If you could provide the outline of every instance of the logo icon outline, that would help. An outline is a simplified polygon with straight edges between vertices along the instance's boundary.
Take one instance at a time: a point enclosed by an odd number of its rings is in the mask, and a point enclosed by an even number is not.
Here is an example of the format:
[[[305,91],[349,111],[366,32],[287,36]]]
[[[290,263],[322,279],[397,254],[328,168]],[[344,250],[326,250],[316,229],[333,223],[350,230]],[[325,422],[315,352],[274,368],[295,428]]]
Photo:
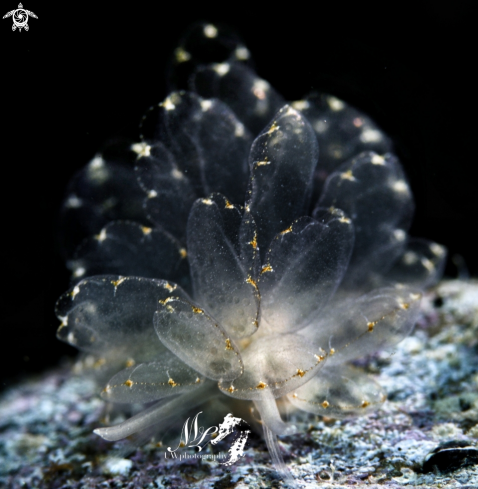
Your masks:
[[[13,23],[12,27],[12,31],[16,31],[17,27],[20,33],[23,27],[27,32],[29,30],[28,21],[30,17],[38,19],[38,17],[31,11],[24,9],[22,3],[18,3],[18,8],[6,13],[3,17],[3,19],[10,17],[12,17]]]

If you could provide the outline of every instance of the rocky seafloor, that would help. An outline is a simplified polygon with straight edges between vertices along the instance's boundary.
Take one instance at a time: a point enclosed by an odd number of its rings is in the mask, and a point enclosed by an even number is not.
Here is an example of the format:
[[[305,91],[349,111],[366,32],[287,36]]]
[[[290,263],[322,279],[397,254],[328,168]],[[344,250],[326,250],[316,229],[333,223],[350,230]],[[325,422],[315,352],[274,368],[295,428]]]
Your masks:
[[[347,420],[310,418],[299,434],[282,438],[280,442],[284,457],[298,487],[349,488],[363,487],[478,488],[478,281],[444,281],[424,297],[421,316],[414,333],[390,351],[377,354],[366,360],[365,366],[387,390],[388,400],[378,411],[368,416]],[[17,488],[178,488],[257,488],[286,486],[274,468],[264,442],[258,435],[253,435],[242,459],[227,468],[218,461],[206,458],[165,459],[165,450],[149,442],[125,458],[118,457],[117,446],[98,437],[91,431],[100,425],[105,405],[98,395],[98,387],[86,376],[73,374],[65,367],[25,380],[0,395],[0,487]]]

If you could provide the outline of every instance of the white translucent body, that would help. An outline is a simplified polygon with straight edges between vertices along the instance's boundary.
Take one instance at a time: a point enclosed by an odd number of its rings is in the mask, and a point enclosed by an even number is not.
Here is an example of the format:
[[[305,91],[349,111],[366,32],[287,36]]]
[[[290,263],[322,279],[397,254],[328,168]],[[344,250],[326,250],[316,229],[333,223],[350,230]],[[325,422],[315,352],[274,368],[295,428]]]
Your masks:
[[[351,369],[349,362],[395,344],[412,331],[417,315],[422,289],[440,277],[446,251],[435,243],[407,238],[413,210],[412,196],[398,160],[391,153],[379,154],[370,149],[390,149],[390,142],[369,119],[336,98],[316,95],[289,105],[245,64],[201,65],[190,80],[197,93],[177,91],[147,113],[142,123],[143,141],[135,145],[137,186],[144,191],[144,221],[150,224],[116,221],[107,225],[83,243],[70,263],[76,285],[58,301],[57,314],[62,322],[58,337],[94,355],[100,365],[110,365],[113,376],[102,393],[106,400],[124,403],[143,403],[172,397],[115,427],[98,429],[97,433],[110,441],[126,437],[172,416],[180,404],[209,399],[212,390],[240,400],[253,400],[262,418],[267,442],[276,463],[283,464],[272,434],[291,434],[295,429],[280,418],[275,399],[286,398],[296,407],[317,414],[340,417],[368,412],[385,400],[379,385],[358,370]],[[331,126],[346,128],[336,134],[328,146],[326,134]],[[325,144],[326,162],[321,166],[321,144]],[[191,59],[181,51],[177,63]],[[349,161],[341,161],[340,155],[353,156]]]

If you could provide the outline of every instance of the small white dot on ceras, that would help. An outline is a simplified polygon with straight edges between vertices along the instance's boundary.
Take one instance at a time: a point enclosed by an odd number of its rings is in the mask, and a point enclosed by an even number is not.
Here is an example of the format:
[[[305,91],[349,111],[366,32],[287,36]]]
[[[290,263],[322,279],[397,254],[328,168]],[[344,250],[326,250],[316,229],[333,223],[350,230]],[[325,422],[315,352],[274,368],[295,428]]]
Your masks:
[[[179,180],[183,178],[184,178],[184,174],[178,169],[177,168],[173,168],[171,171],[171,176],[176,179]]]
[[[102,242],[107,239],[107,235],[106,230],[107,229],[103,228],[98,235],[95,236],[95,238],[97,241]]]
[[[260,100],[264,100],[266,97],[266,93],[269,88],[269,83],[264,80],[260,79],[256,79],[253,84],[252,89],[253,94]]]
[[[416,253],[409,251],[403,255],[403,262],[408,265],[411,265],[417,262],[418,261],[418,257]]]
[[[385,159],[383,156],[376,154],[374,154],[371,159],[371,163],[375,165],[384,165],[385,163]]]
[[[436,243],[432,243],[430,246],[430,250],[431,250],[433,254],[439,257],[443,255],[445,251],[444,252],[444,248]]]
[[[360,141],[366,143],[377,142],[381,140],[382,140],[382,135],[380,131],[374,129],[368,128],[363,130],[362,134],[360,136]]]
[[[77,278],[82,277],[85,273],[86,271],[84,267],[79,267],[77,268],[76,268],[73,274],[74,277]]]
[[[72,291],[71,294],[72,299],[75,299],[76,295],[80,292],[80,290],[79,286],[75,286]]]
[[[131,150],[135,152],[138,156],[139,158],[144,157],[149,157],[151,154],[151,147],[146,143],[142,142],[140,143],[136,143],[132,145],[131,146]]]
[[[299,101],[295,101],[291,104],[293,108],[301,111],[304,110],[308,109],[310,107],[310,103],[306,100],[297,100]]]
[[[433,264],[430,260],[426,258],[422,258],[421,261],[422,265],[429,271],[431,271],[435,268]]]
[[[406,236],[406,232],[401,229],[396,229],[393,231],[393,235],[396,240],[400,242],[405,240]]]
[[[344,102],[335,97],[330,96],[327,98],[327,102],[332,111],[339,111],[343,110],[345,106]]]
[[[341,179],[352,181],[355,181],[356,179],[353,175],[351,170],[347,170],[349,171],[343,172],[340,175]]]
[[[238,60],[245,60],[249,59],[250,55],[249,51],[246,47],[242,46],[238,46],[235,50],[235,55]]]
[[[212,24],[208,24],[204,26],[203,32],[205,36],[209,38],[213,38],[217,37],[218,33],[218,32],[217,28],[213,25]]]
[[[162,104],[160,104],[165,110],[170,111],[175,109],[176,107],[171,100],[171,98],[169,97],[167,97]]]
[[[410,191],[409,190],[408,186],[404,180],[398,180],[392,184],[392,189],[397,192],[400,193],[407,193]]]
[[[103,167],[104,166],[104,162],[103,158],[99,155],[97,155],[91,160],[89,164],[90,168],[94,169],[98,169]]]
[[[327,122],[326,120],[318,120],[313,124],[314,130],[320,134],[321,134],[327,131],[328,127]]]
[[[191,58],[191,54],[183,49],[182,47],[178,47],[175,51],[175,53],[176,61],[181,62],[185,62],[190,60]]]
[[[83,205],[83,201],[75,195],[74,194],[69,196],[65,204],[67,208],[78,208],[82,206]]]
[[[244,125],[238,122],[235,126],[235,135],[236,137],[240,137],[244,136],[245,132]]]
[[[210,109],[212,105],[212,101],[210,100],[201,100],[200,105],[201,105],[201,109],[205,112],[209,110]]]
[[[221,76],[222,76],[226,75],[229,71],[230,69],[230,65],[227,63],[217,63],[213,65],[213,70],[218,74]]]
[[[148,198],[154,198],[158,195],[156,191],[154,190],[150,190],[148,193]]]

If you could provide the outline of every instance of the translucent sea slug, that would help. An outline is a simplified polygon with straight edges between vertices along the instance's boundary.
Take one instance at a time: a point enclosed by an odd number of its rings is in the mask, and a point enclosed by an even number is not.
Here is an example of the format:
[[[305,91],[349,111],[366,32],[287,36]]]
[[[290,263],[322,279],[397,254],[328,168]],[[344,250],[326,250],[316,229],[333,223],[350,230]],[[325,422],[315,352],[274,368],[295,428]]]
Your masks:
[[[337,417],[367,413],[386,400],[381,387],[350,363],[360,357],[395,344],[411,332],[415,322],[423,288],[438,280],[446,253],[441,245],[407,236],[413,210],[412,196],[398,159],[390,153],[391,144],[370,119],[334,97],[319,93],[289,104],[248,66],[249,51],[233,36],[210,24],[194,27],[175,52],[171,78],[179,86],[187,78],[189,91],[175,91],[146,114],[141,125],[141,141],[130,145],[122,155],[110,149],[95,157],[72,181],[64,206],[65,244],[71,250],[80,233],[91,233],[69,260],[74,286],[58,300],[57,313],[61,323],[57,336],[87,353],[100,378],[107,380],[101,396],[112,403],[141,403],[145,409],[122,423],[94,431],[107,440],[118,440],[135,434],[159,432],[211,398],[255,404],[274,463],[283,468],[276,435],[293,434],[296,427],[282,418],[278,407],[286,402],[305,412]],[[200,54],[221,52],[224,62],[206,64]]]

